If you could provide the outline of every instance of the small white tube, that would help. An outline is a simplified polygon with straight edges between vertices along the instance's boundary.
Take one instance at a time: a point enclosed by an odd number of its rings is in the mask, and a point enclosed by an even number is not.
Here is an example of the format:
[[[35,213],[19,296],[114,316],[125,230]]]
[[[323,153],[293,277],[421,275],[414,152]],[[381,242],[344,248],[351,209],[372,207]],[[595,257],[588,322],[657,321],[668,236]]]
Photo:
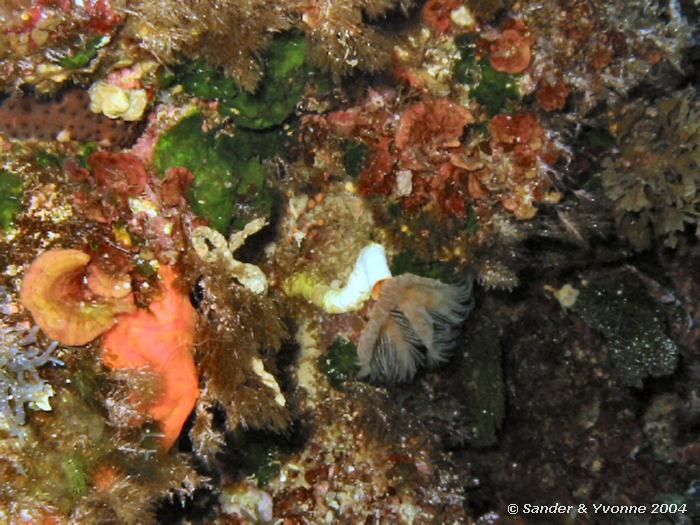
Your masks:
[[[374,285],[380,281],[391,277],[384,247],[377,243],[371,243],[361,250],[354,267],[348,278],[347,284],[343,288],[336,290],[330,290],[323,296],[323,308],[330,313],[341,313],[358,310],[366,300],[370,298]]]

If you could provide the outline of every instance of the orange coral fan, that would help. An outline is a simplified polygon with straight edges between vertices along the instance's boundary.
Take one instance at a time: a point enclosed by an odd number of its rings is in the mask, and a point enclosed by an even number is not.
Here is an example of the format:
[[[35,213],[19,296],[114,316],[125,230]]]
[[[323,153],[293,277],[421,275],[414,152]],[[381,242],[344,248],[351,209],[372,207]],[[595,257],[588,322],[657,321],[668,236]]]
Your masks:
[[[149,415],[160,424],[164,436],[162,442],[164,450],[168,450],[178,437],[185,422],[194,407],[199,394],[198,377],[193,358],[193,350],[196,315],[187,295],[175,288],[176,272],[172,267],[162,266],[160,272],[163,283],[163,296],[152,302],[148,310],[140,310],[121,317],[116,327],[106,334],[104,341],[103,362],[112,369],[147,367],[161,377],[163,382],[163,392],[159,400],[148,408]]]
[[[96,278],[96,273],[88,269],[89,255],[79,250],[67,249],[54,249],[43,253],[32,262],[24,277],[20,293],[20,301],[32,314],[35,321],[48,337],[67,345],[84,345],[108,330],[113,326],[116,314],[133,311],[134,304],[128,281],[114,278],[103,272]],[[86,280],[86,271],[89,276]]]
[[[490,62],[493,68],[499,71],[507,73],[521,73],[528,67],[531,60],[531,40],[525,37],[518,31],[514,29],[507,29],[501,33],[491,47]]]

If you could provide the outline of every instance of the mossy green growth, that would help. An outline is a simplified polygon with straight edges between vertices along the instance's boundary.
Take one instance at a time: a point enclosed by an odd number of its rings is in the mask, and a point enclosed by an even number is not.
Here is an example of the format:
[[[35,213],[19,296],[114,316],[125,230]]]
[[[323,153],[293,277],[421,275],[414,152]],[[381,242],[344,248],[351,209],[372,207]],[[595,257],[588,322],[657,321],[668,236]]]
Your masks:
[[[266,50],[263,77],[255,93],[240,92],[234,99],[221,105],[220,110],[224,115],[232,116],[237,125],[250,129],[264,129],[279,125],[290,116],[300,99],[304,91],[309,70],[305,67],[306,49],[306,39],[302,34],[286,33],[275,37]]]
[[[510,74],[497,71],[490,65],[488,59],[478,57],[476,51],[476,45],[472,36],[466,36],[457,39],[457,43],[461,56],[454,69],[454,76],[457,81],[470,86],[470,93],[486,110],[489,115],[494,115],[503,111],[515,111],[515,105],[521,97],[517,87],[517,75]]]
[[[202,131],[203,118],[199,113],[186,118],[161,136],[155,148],[154,157],[154,165],[162,177],[168,169],[174,167],[186,167],[196,176],[187,198],[196,213],[208,219],[213,227],[221,232],[225,232],[233,215],[235,202],[235,185],[236,179],[230,161],[218,151],[214,135]]]
[[[21,209],[21,203],[23,191],[23,184],[20,175],[4,170],[0,170],[0,229],[6,229],[12,224],[16,215]]]
[[[227,457],[227,463],[232,463],[232,467],[247,476],[255,476],[260,487],[264,487],[279,474],[281,467],[279,459],[281,449],[277,443],[278,435],[256,430],[240,428],[226,436],[227,448],[235,452],[235,457]]]
[[[172,80],[180,83],[187,92],[205,100],[218,100],[228,104],[239,92],[238,86],[233,78],[226,75],[220,68],[216,68],[210,65],[204,59],[200,59],[180,66],[173,71],[174,77]],[[164,74],[162,78],[164,82],[170,82],[168,74]]]
[[[81,496],[87,493],[90,481],[89,474],[89,463],[85,457],[77,453],[65,457],[61,463],[61,467],[66,480],[69,493],[74,496]]]
[[[325,354],[318,358],[318,365],[321,372],[326,375],[330,383],[334,388],[342,390],[346,381],[354,379],[359,371],[357,352],[355,345],[347,339],[343,337],[338,337],[330,346]]]
[[[233,228],[237,230],[243,229],[245,225],[255,218],[269,215],[272,209],[274,200],[272,195],[267,189],[265,185],[266,170],[262,163],[257,159],[240,160],[238,173],[240,177],[236,192],[236,196],[235,217],[233,221]]]
[[[506,399],[504,378],[502,368],[502,353],[497,326],[484,317],[470,320],[462,357],[457,369],[460,379],[458,383],[462,390],[471,423],[471,444],[478,447],[494,446],[498,440],[498,433],[504,420]]]
[[[677,365],[679,348],[665,333],[664,319],[658,305],[647,295],[643,292],[644,287],[641,281],[635,277],[623,272],[617,272],[613,274],[591,276],[587,278],[588,286],[580,286],[578,296],[571,309],[583,319],[585,323],[602,334],[605,338],[611,353],[611,360],[621,383],[626,386],[642,387],[643,381],[647,376],[658,377],[673,373]]]
[[[218,137],[212,132],[202,132],[203,116],[196,113],[185,118],[161,137],[156,145],[154,156],[154,166],[162,177],[170,167],[186,167],[196,176],[187,198],[196,213],[208,219],[213,228],[225,234],[235,215],[234,226],[240,227],[253,218],[269,214],[273,201],[272,196],[265,183],[265,170],[260,160],[252,156],[256,153],[249,138]]]
[[[61,164],[61,158],[51,153],[47,152],[43,150],[38,150],[35,154],[35,159],[37,164],[42,168],[60,168]]]
[[[466,279],[464,276],[460,276],[451,265],[438,261],[427,262],[419,260],[412,252],[401,252],[392,259],[390,267],[393,276],[400,275],[404,273],[409,273],[438,280],[450,284],[455,284]]]
[[[98,144],[94,142],[81,143],[78,150],[78,155],[76,159],[82,168],[83,167],[87,168],[89,167],[87,159],[93,153],[99,150],[100,148]]]
[[[221,136],[222,147],[229,151],[234,151],[239,158],[250,158],[254,157],[266,159],[281,155],[297,140],[296,128],[284,129],[284,127],[280,127],[267,130],[255,130],[237,129],[234,136]]]
[[[357,178],[364,167],[365,163],[369,156],[370,151],[368,146],[360,142],[352,140],[347,140],[342,145],[342,161],[347,174],[353,178]]]
[[[477,233],[479,229],[478,215],[473,205],[470,202],[468,205],[468,212],[465,227],[466,232],[471,235]]]
[[[106,45],[110,40],[110,36],[100,36],[88,40],[83,47],[82,47],[69,56],[62,57],[58,61],[59,65],[65,68],[81,68],[86,66],[97,56],[98,50]]]

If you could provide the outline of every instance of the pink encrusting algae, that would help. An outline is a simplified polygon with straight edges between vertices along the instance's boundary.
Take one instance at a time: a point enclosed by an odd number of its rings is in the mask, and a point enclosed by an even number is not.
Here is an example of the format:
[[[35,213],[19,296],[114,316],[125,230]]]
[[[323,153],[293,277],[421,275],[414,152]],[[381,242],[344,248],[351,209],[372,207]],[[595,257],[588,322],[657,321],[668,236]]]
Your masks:
[[[162,266],[160,270],[162,281],[162,296],[151,303],[148,309],[141,309],[120,317],[116,326],[104,336],[102,361],[111,369],[126,369],[147,368],[161,379],[162,394],[158,400],[147,408],[148,414],[159,423],[163,434],[162,447],[166,452],[177,439],[187,418],[193,409],[199,395],[198,376],[193,357],[193,351],[196,313],[187,296],[174,285],[178,275],[171,266]]]

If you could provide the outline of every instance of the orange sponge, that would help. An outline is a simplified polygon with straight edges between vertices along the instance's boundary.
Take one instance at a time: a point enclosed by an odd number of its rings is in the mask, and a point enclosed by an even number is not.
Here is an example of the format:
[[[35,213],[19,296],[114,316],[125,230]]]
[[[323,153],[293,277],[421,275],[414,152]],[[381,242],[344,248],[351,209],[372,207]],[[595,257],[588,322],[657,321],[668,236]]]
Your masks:
[[[187,418],[193,409],[199,394],[198,376],[193,357],[193,350],[196,315],[187,295],[176,289],[174,283],[177,274],[172,267],[162,266],[160,272],[163,283],[163,296],[153,301],[147,310],[142,309],[119,317],[118,324],[105,335],[103,346],[103,362],[112,369],[134,368],[146,367],[160,376],[163,384],[163,392],[157,402],[148,407],[148,414],[159,423],[164,434],[162,443],[165,450],[169,449],[177,439]]]

